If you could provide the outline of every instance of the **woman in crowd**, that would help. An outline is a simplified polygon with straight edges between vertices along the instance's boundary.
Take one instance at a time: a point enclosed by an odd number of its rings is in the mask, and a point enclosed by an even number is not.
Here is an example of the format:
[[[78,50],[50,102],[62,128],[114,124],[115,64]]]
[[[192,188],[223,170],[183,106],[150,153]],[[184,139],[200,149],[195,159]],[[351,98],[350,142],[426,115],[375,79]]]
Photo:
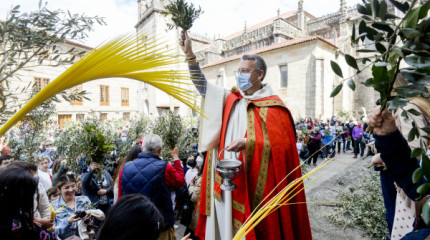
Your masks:
[[[118,199],[118,179],[119,173],[125,164],[126,163],[130,161],[132,161],[138,158],[139,153],[143,150],[141,150],[141,144],[134,146],[130,151],[126,157],[127,158],[122,158],[118,161],[118,165],[114,172],[113,179],[113,188],[114,200],[113,198],[114,204]]]
[[[198,174],[198,169],[195,167],[197,166],[196,161],[197,155],[195,156],[190,155],[187,160],[187,162],[186,164],[188,165],[189,169],[186,173],[185,175],[185,179],[186,187],[188,187],[189,186],[192,179]]]
[[[96,203],[96,207],[106,213],[113,201],[112,177],[107,171],[102,169],[100,163],[92,162],[89,167],[89,171],[83,174],[81,182],[82,182],[82,188],[85,194],[92,201],[90,202]]]
[[[84,196],[75,196],[75,194],[77,183],[73,175],[69,174],[66,174],[59,177],[57,186],[60,190],[61,194],[60,198],[52,202],[52,205],[56,214],[54,225],[57,234],[61,239],[65,239],[74,235],[77,236],[79,231],[78,226],[80,225],[82,220],[87,219],[93,214],[89,211],[91,206],[91,202],[88,197]],[[96,217],[102,216],[102,220],[105,216],[99,210],[96,215]]]
[[[309,158],[307,163],[309,166],[312,160],[314,166],[316,164],[318,157],[318,152],[321,146],[321,138],[322,138],[319,127],[315,127],[313,132],[311,134],[311,138],[309,143],[308,146],[311,158]]]
[[[37,182],[31,174],[24,170],[17,168],[11,168],[0,172],[0,206],[2,206],[0,209],[0,235],[2,239],[42,240],[52,240],[56,239],[55,234],[42,228],[42,227],[34,223],[33,204],[33,197],[37,189]]]
[[[45,156],[43,156],[37,158],[37,165],[38,167],[37,174],[39,178],[40,183],[42,183],[42,184],[45,189],[46,190],[52,187],[51,175],[48,168],[50,160],[49,157]]]
[[[164,219],[162,215],[154,204],[153,204],[144,196],[140,194],[131,194],[121,197],[119,200],[109,211],[106,219],[99,230],[96,239],[101,240],[132,240],[139,239],[156,240],[159,236],[163,228]]]
[[[191,181],[188,187],[188,194],[189,192],[191,202],[196,206],[198,200],[200,196],[201,183],[202,179],[203,170],[204,162],[204,156],[200,153],[196,158],[196,167],[198,171],[198,173]],[[194,231],[195,231],[199,214],[195,210],[193,207],[193,211],[191,220],[184,233],[184,235],[190,236],[190,239],[200,239],[194,235]]]

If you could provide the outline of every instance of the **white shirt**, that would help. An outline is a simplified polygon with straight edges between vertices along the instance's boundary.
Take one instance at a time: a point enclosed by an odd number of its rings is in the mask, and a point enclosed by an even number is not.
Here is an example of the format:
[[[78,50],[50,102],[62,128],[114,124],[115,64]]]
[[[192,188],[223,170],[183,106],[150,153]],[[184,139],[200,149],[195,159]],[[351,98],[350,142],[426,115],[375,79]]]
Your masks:
[[[301,142],[297,142],[296,145],[299,155],[301,151],[302,150],[303,144]]]
[[[51,186],[52,188],[52,182],[49,173],[42,171],[39,168],[37,171],[38,178],[39,176],[39,181],[43,186],[46,189],[44,190],[48,190]]]

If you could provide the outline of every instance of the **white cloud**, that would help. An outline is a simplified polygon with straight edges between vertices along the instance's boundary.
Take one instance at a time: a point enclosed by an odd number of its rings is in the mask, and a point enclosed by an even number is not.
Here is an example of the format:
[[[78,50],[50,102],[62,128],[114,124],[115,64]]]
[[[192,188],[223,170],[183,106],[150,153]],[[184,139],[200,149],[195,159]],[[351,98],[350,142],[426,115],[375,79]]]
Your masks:
[[[225,36],[243,29],[246,20],[247,26],[251,26],[277,15],[278,8],[283,13],[288,11],[297,9],[297,1],[269,0],[196,0],[189,0],[196,5],[200,5],[205,13],[195,23],[191,31],[202,33],[206,33],[210,36],[218,35]],[[95,46],[107,39],[111,38],[120,34],[135,31],[134,27],[137,22],[137,15],[138,11],[137,0],[52,0],[48,2],[48,9],[61,9],[68,10],[72,13],[84,13],[88,16],[93,16],[98,15],[106,18],[107,26],[97,26],[85,43],[91,46]],[[339,10],[340,4],[340,0],[304,0],[304,9],[316,17],[335,12]],[[21,11],[28,11],[38,9],[39,0],[0,0],[0,19],[5,19],[7,10],[13,5],[21,4]],[[352,6],[360,0],[346,0],[348,6]]]

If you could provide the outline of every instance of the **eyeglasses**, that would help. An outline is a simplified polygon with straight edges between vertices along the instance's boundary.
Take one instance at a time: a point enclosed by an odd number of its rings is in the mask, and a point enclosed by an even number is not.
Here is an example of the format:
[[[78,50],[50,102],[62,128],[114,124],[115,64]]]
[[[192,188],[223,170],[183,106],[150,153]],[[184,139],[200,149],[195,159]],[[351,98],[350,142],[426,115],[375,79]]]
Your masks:
[[[255,70],[244,68],[242,69],[238,69],[237,71],[238,75],[240,73],[252,73],[260,71],[261,70]]]
[[[66,186],[61,187],[62,190],[76,189],[77,185],[76,187],[76,184],[72,185]]]

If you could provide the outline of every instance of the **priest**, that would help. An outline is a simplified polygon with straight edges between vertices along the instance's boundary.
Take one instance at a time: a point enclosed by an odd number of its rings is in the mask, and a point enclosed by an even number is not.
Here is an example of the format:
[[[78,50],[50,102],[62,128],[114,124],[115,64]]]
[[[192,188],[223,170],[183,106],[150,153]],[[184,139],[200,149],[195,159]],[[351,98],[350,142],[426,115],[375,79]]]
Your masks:
[[[181,32],[179,43],[186,56],[193,82],[203,97],[204,114],[208,117],[201,122],[200,128],[202,132],[199,142],[199,151],[208,151],[202,178],[200,198],[196,209],[199,214],[196,235],[205,240],[221,239],[226,228],[223,221],[224,209],[223,192],[220,188],[222,178],[215,172],[215,165],[218,155],[222,149],[227,148],[220,155],[221,160],[235,158],[235,152],[239,153],[239,159],[242,163],[238,176],[234,181],[238,188],[233,192],[232,215],[233,230],[237,231],[255,209],[262,205],[296,178],[300,177],[299,159],[296,147],[296,136],[293,119],[288,109],[268,84],[263,83],[267,69],[265,61],[258,55],[242,55],[237,72],[237,86],[228,91],[217,85],[207,81],[198,64],[187,32]],[[312,239],[304,191],[300,191],[295,197],[291,199],[289,203],[299,203],[281,207],[258,224],[256,228],[247,235],[245,239]],[[265,199],[274,188],[275,192]],[[302,189],[304,185],[300,185],[297,190]]]

